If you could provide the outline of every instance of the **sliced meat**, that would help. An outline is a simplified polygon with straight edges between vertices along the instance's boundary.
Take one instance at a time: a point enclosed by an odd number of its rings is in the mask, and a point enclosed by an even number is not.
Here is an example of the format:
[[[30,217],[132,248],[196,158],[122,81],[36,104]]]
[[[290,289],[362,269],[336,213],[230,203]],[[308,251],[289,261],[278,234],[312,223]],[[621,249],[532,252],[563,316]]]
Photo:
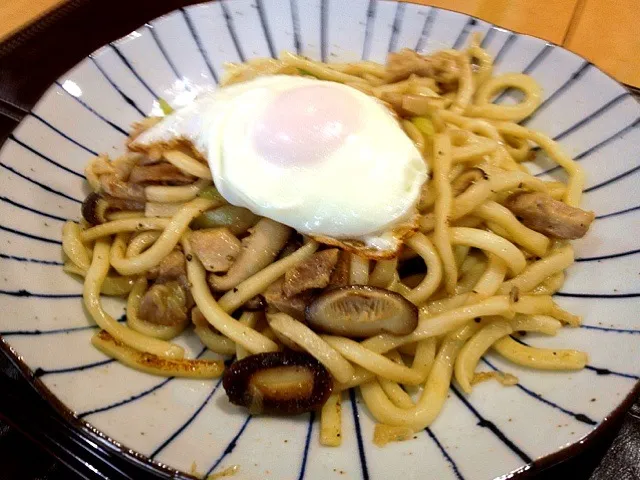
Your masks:
[[[192,184],[196,179],[195,177],[185,173],[173,165],[165,162],[156,164],[143,166],[137,165],[131,170],[129,177],[129,182],[136,184],[141,184],[145,185],[154,184],[171,185],[169,186]]]
[[[284,278],[283,290],[286,296],[290,297],[307,290],[319,288],[324,288],[329,284],[332,273],[338,261],[340,251],[334,248],[317,252],[286,272]]]
[[[182,251],[177,250],[173,250],[155,267],[149,270],[147,277],[151,279],[155,279],[157,283],[164,283],[178,280],[182,283],[182,279],[187,277],[186,268],[185,257]]]
[[[147,200],[146,199],[143,186],[141,185],[125,182],[120,179],[114,174],[106,174],[100,176],[100,184],[103,191],[108,195],[120,199],[144,202]]]
[[[187,320],[188,306],[188,298],[186,289],[177,281],[171,281],[161,284],[156,283],[146,292],[141,301],[138,314],[140,318],[149,322],[161,325],[179,325]]]
[[[191,245],[195,254],[202,263],[206,270],[212,272],[227,272],[241,251],[241,241],[236,238],[227,228],[214,228],[193,231],[190,236]]]
[[[399,81],[408,78],[412,73],[422,77],[432,78],[440,84],[449,85],[457,82],[460,74],[459,64],[455,55],[448,52],[440,52],[427,56],[421,55],[414,51],[409,49],[402,49],[402,51],[390,53],[387,58],[386,69],[391,81]]]
[[[279,311],[287,314],[300,321],[304,320],[306,306],[310,303],[313,297],[313,292],[308,291],[292,296],[287,296],[284,291],[284,284],[285,282],[284,277],[271,284],[263,294],[265,300],[268,305],[275,308]]]
[[[554,200],[550,195],[538,192],[533,193],[524,192],[514,194],[508,197],[504,204],[524,225],[536,231],[551,237],[561,239],[576,239],[584,236],[594,218],[594,214],[575,207],[571,207],[560,201]]]
[[[348,285],[350,280],[350,254],[345,251],[340,251],[337,262],[334,268],[330,278],[329,285],[331,287],[339,287]]]
[[[306,306],[311,303],[318,290],[331,286],[342,286],[348,284],[349,276],[349,261],[348,254],[337,249],[328,249],[316,253],[296,266],[287,271],[284,276],[269,286],[263,294],[265,300],[268,305],[299,320],[303,320]]]

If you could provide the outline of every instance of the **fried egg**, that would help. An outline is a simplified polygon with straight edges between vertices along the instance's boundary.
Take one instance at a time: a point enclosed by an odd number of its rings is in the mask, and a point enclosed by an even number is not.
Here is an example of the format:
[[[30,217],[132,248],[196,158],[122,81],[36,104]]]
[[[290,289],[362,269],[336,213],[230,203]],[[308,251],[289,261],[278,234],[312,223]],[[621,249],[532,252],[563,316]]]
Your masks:
[[[144,152],[156,147],[167,148],[186,142],[208,162],[216,188],[228,202],[287,225],[306,235],[328,244],[338,245],[371,258],[389,258],[396,254],[405,236],[416,229],[417,205],[422,185],[427,179],[427,167],[419,151],[403,131],[393,113],[381,102],[349,86],[303,77],[276,75],[261,77],[206,93],[191,104],[174,112],[133,140],[129,148]]]

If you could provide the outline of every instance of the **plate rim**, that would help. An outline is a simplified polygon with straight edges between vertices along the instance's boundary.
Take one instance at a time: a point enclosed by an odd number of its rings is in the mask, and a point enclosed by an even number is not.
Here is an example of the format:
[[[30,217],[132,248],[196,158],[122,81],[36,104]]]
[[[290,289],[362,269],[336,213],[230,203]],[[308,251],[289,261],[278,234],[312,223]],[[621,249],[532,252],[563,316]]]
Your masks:
[[[48,12],[34,22],[0,42],[0,127],[0,147],[39,101],[50,86],[67,71],[108,43],[115,41],[155,19],[192,5],[210,3],[216,0],[166,0],[162,2],[151,0],[139,0],[133,4],[125,0],[71,0]],[[77,416],[32,371],[7,339],[0,335],[0,350],[19,371],[24,381],[40,395],[68,425],[78,432],[85,442],[100,444],[132,465],[162,477],[189,480],[197,477],[159,462],[124,445]],[[616,426],[640,394],[640,381],[638,381],[620,403],[592,430],[580,439],[500,477],[520,479],[539,474],[550,467],[575,456],[592,446],[596,440]],[[583,56],[555,43],[536,36],[504,28],[475,16],[451,9],[420,4],[412,0],[377,0],[392,3],[411,3],[435,10],[452,12],[483,23],[494,29],[514,35],[533,38],[555,47],[587,62],[629,93],[639,90],[622,83]],[[99,31],[90,41],[74,42],[72,49],[67,49],[69,37],[82,37],[82,30],[67,29],[68,36],[55,37],[56,29],[81,25],[95,25],[94,18],[101,18]],[[34,59],[48,57],[52,51],[67,52],[61,57],[56,57],[56,68],[45,69],[46,64],[39,63]],[[22,75],[20,64],[33,65],[34,60],[40,67],[36,79]],[[123,16],[130,18],[128,22],[122,22]],[[43,37],[54,41],[42,42]],[[633,98],[640,104],[640,100],[632,94]],[[25,56],[32,61],[24,61]]]

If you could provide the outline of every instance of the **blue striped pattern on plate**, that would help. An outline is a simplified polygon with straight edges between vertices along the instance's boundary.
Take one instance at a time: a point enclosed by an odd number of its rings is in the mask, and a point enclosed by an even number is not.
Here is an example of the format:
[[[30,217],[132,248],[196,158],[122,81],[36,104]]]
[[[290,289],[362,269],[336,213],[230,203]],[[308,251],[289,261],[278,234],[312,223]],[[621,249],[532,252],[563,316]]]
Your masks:
[[[57,81],[4,145],[0,153],[0,304],[0,333],[54,394],[80,417],[113,439],[155,460],[182,470],[210,473],[238,463],[243,478],[342,478],[341,472],[352,478],[432,478],[485,479],[507,474],[577,441],[592,431],[622,400],[640,379],[640,326],[637,322],[637,298],[640,294],[640,197],[635,187],[639,181],[640,107],[627,91],[588,62],[563,49],[534,38],[511,33],[465,15],[418,5],[372,0],[292,0],[281,2],[258,0],[229,0],[189,7],[156,20],[94,53]],[[217,84],[226,61],[236,62],[257,56],[272,56],[285,49],[328,61],[370,60],[383,62],[388,52],[407,47],[424,51],[463,46],[472,32],[484,33],[483,45],[496,59],[496,72],[525,72],[535,77],[544,88],[545,100],[538,112],[523,123],[558,140],[589,172],[584,205],[598,213],[590,235],[577,242],[578,262],[571,269],[558,303],[585,318],[584,325],[549,339],[527,338],[533,344],[579,348],[590,352],[589,368],[577,373],[539,373],[511,365],[493,354],[484,360],[485,369],[514,372],[521,380],[517,387],[503,388],[493,383],[481,384],[467,397],[454,387],[443,412],[433,425],[410,441],[388,445],[383,452],[371,443],[374,422],[352,392],[344,410],[344,444],[339,450],[319,447],[313,413],[295,418],[255,418],[228,404],[220,383],[145,376],[106,358],[88,343],[95,327],[90,325],[81,307],[81,286],[61,271],[60,232],[63,221],[79,217],[79,204],[86,193],[82,171],[89,157],[99,152],[118,155],[131,125],[156,108],[158,95],[177,105],[189,100],[203,87]],[[535,174],[563,179],[563,173],[542,157]],[[191,335],[179,340],[193,356],[209,356]],[[122,314],[122,301],[105,299],[105,307],[116,316]],[[496,101],[515,101],[509,91]]]

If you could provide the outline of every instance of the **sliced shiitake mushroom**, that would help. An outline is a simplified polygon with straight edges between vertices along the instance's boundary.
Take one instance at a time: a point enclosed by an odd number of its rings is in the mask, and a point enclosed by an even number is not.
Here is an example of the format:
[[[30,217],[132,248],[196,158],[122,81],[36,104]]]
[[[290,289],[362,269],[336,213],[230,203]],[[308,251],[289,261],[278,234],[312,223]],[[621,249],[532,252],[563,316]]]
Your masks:
[[[131,200],[113,197],[102,193],[92,192],[83,201],[81,210],[83,218],[89,223],[93,225],[98,225],[107,222],[107,213],[119,210],[144,210],[145,205],[144,201]]]
[[[398,335],[405,335],[411,333],[418,325],[418,308],[398,293],[381,288],[359,285],[352,285],[325,291],[306,307],[305,316],[307,323],[315,329],[329,333],[354,338],[370,337],[384,332]]]
[[[109,207],[108,203],[98,192],[92,192],[87,196],[82,204],[81,210],[83,218],[91,225],[98,225],[106,222],[106,212]]]
[[[267,413],[293,415],[315,410],[325,403],[333,389],[333,381],[325,367],[310,355],[302,352],[285,351],[254,354],[232,364],[226,371],[223,378],[223,386],[231,403],[249,408],[251,414]]]
[[[106,216],[109,203],[98,193],[92,191],[82,203],[82,217],[92,225],[99,225],[108,221]]]

